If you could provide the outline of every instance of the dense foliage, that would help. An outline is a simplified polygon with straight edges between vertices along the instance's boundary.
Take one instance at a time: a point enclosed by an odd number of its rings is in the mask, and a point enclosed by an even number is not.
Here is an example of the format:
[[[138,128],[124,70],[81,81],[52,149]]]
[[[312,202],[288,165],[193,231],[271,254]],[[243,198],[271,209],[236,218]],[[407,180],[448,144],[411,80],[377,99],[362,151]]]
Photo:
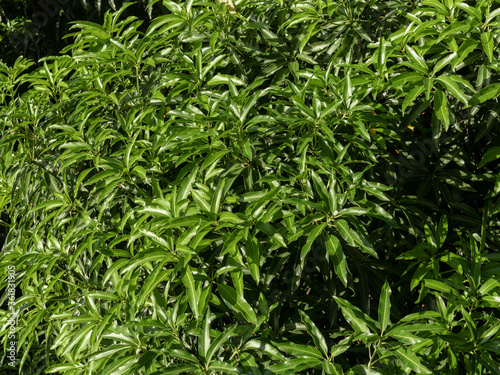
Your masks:
[[[86,21],[74,23],[69,45],[57,56],[43,59],[38,70],[30,71],[33,62],[19,57],[12,65],[0,63],[0,205],[6,236],[0,259],[2,289],[7,285],[7,268],[15,265],[19,316],[16,339],[20,373],[111,374],[500,374],[500,235],[499,38],[500,2],[440,0],[407,1],[319,0],[233,1],[183,1],[162,0],[167,13],[147,23],[123,12],[105,13],[103,25]],[[2,346],[9,347],[5,291],[2,297]]]
[[[5,63],[12,65],[19,56],[32,59],[36,62],[42,57],[56,54],[64,47],[69,44],[69,39],[62,39],[70,31],[71,21],[84,20],[102,24],[104,14],[108,10],[118,10],[125,2],[121,0],[0,0],[0,57]],[[156,16],[163,14],[166,8],[161,6],[148,7],[147,4],[155,1],[138,0],[125,11],[126,15],[136,15],[145,20],[150,20]]]

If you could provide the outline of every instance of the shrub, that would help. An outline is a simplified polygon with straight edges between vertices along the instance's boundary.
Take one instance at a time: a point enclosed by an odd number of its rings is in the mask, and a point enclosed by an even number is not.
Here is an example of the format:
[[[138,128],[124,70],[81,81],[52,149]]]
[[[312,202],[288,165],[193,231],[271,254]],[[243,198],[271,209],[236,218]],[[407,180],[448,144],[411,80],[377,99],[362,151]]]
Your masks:
[[[412,373],[499,374],[499,230],[500,190],[498,128],[499,95],[497,35],[499,9],[496,1],[478,1],[474,5],[446,0],[400,1],[273,1],[208,2],[162,1],[168,12],[146,25],[134,16],[123,17],[127,5],[114,13],[106,12],[103,25],[85,21],[75,22],[72,43],[57,56],[42,59],[40,68],[28,73],[32,61],[20,58],[12,65],[0,65],[1,194],[2,224],[7,230],[1,255],[3,347],[9,347],[8,266],[16,269],[16,307],[19,312],[16,335],[18,373],[117,374],[407,374]]]

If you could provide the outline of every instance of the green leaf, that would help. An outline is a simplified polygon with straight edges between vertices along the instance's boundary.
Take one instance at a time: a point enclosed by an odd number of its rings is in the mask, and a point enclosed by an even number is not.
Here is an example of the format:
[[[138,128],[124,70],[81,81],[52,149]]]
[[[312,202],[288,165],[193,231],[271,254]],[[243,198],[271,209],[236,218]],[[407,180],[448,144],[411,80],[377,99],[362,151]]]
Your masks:
[[[463,91],[459,88],[457,84],[453,79],[448,76],[441,76],[436,78],[436,81],[441,82],[450,93],[456,98],[461,101],[465,104],[468,105],[468,101]]]
[[[311,248],[313,244],[316,239],[322,232],[326,227],[328,223],[323,223],[319,225],[314,227],[310,232],[304,245],[301,250],[300,256],[301,262],[302,267],[305,263],[305,259]]]
[[[425,279],[424,281],[424,285],[429,288],[432,289],[445,293],[450,293],[452,292],[452,288],[446,284],[440,281],[436,280],[429,279]]]
[[[200,297],[199,288],[197,288],[194,279],[190,266],[186,265],[182,271],[182,281],[186,289],[186,293],[188,297],[188,301],[192,311],[197,320],[199,316],[198,306],[198,302]]]
[[[354,29],[358,34],[360,37],[369,42],[373,42],[369,35],[359,23],[354,26]]]
[[[489,15],[486,18],[485,23],[486,25],[490,23],[490,21],[499,16],[500,14],[500,8],[498,8],[489,13],[488,11]]]
[[[348,216],[361,216],[365,215],[370,212],[369,208],[354,207],[351,207],[343,209],[337,213],[337,217]]]
[[[118,269],[127,263],[128,263],[128,259],[122,259],[124,258],[114,261],[108,268],[105,274],[102,283],[104,285],[106,285],[110,278],[115,274]]]
[[[140,233],[152,240],[155,244],[159,245],[164,248],[167,249],[171,250],[169,245],[167,241],[161,237],[150,231],[145,230],[143,229],[139,229],[139,233]]]
[[[74,371],[78,370],[79,367],[76,365],[72,365],[56,364],[58,365],[53,365],[47,368],[46,371],[48,373],[58,373],[63,372]]]
[[[159,375],[177,375],[187,373],[191,373],[195,371],[199,370],[199,366],[190,364],[185,364],[181,365],[177,365],[169,366],[160,370]]]
[[[229,254],[233,255],[234,256],[236,254],[237,250],[237,246],[238,242],[242,239],[243,235],[242,231],[238,230],[233,230],[233,231],[228,234],[229,235],[224,236],[224,244],[220,255],[224,255],[229,252]]]
[[[107,177],[118,176],[117,171],[113,170],[106,170],[101,172],[100,172],[95,175],[85,182],[84,186],[88,186],[106,179],[111,180],[113,179],[108,179],[109,178]]]
[[[390,316],[391,304],[390,297],[392,292],[388,282],[386,280],[382,288],[379,305],[378,310],[378,314],[381,331],[381,336],[383,335],[385,330],[388,325],[390,320]]]
[[[128,144],[125,151],[124,158],[124,162],[125,166],[129,171],[130,167],[130,155],[133,148],[136,140],[139,134],[140,133],[136,133],[132,138]]]
[[[364,139],[368,141],[371,141],[370,133],[367,130],[363,122],[359,121],[353,121],[352,125],[356,130],[357,133]]]
[[[424,84],[425,90],[426,100],[430,100],[431,93],[432,89],[434,86],[434,79],[432,78],[424,78]]]
[[[345,77],[343,87],[343,98],[344,102],[347,107],[350,107],[350,105],[352,97],[353,87],[351,81],[351,77],[350,72],[349,70]]]
[[[457,21],[453,22],[443,30],[439,32],[439,38],[437,39],[435,43],[437,44],[439,43],[443,40],[450,35],[456,36],[455,35],[461,32],[467,32],[471,26],[468,22],[455,22]]]
[[[405,326],[393,326],[394,328],[391,327],[386,333],[386,335],[397,340],[403,344],[412,345],[422,342],[421,338],[415,335],[410,332],[409,327]],[[425,324],[423,331],[428,332],[435,334],[441,331],[432,331],[437,328],[429,324]],[[446,328],[443,332],[447,332]]]
[[[229,81],[236,85],[245,85],[244,81],[234,76],[225,74],[218,74],[215,76],[206,83],[207,86],[212,85],[216,85],[225,84],[229,85]]]
[[[128,373],[133,364],[137,362],[137,358],[135,354],[131,355],[112,361],[104,368],[102,373],[106,375],[118,375]]]
[[[206,362],[209,363],[214,355],[230,338],[234,331],[238,328],[238,324],[235,324],[225,330],[221,333],[219,335],[213,342],[207,352],[206,357]]]
[[[96,328],[96,324],[88,324],[78,329],[76,334],[72,338],[61,353],[63,355],[68,355],[81,340],[88,341],[92,333],[92,330]],[[25,333],[25,334],[31,331],[31,327],[26,327],[29,328]],[[25,339],[21,336],[19,341],[21,342]]]
[[[326,240],[326,247],[329,255],[334,265],[335,272],[340,279],[346,288],[348,283],[347,276],[347,268],[345,255],[344,255],[340,241],[336,236],[332,235],[327,235]]]
[[[436,253],[438,249],[436,240],[434,235],[431,230],[427,224],[425,224],[424,227],[425,234],[427,242],[429,245],[432,253],[434,254]]]
[[[287,246],[283,238],[280,233],[277,232],[271,224],[267,223],[258,223],[257,228],[273,239],[275,241],[281,246],[286,248]]]
[[[43,202],[32,208],[32,211],[35,212],[41,209],[49,210],[54,208],[63,206],[65,203],[64,201],[60,200],[52,200],[44,202]]]
[[[279,350],[265,340],[251,339],[244,344],[244,349],[249,349],[258,351],[264,353],[274,360],[285,361],[286,357],[279,352]],[[282,350],[287,351],[287,347],[285,345]],[[287,345],[293,345],[292,343]]]
[[[406,46],[406,51],[408,52],[409,58],[419,69],[418,69],[422,74],[427,75],[428,75],[429,71],[424,59],[421,57],[417,51],[417,47],[414,47]]]
[[[357,232],[353,231],[349,228],[349,224],[343,219],[335,220],[335,225],[339,232],[349,245],[360,248],[364,252],[378,259],[378,255],[375,251],[372,246],[364,237],[360,236]]]
[[[399,347],[394,350],[394,352],[401,361],[402,361],[403,365],[408,367],[414,371],[419,374],[433,374],[427,367],[423,365],[418,357],[410,350],[404,347]]]
[[[420,101],[412,107],[412,108],[409,114],[405,116],[401,124],[401,127],[404,128],[413,123],[422,113],[424,111],[430,106],[431,102],[430,100],[426,100],[424,101]]]
[[[491,278],[484,282],[478,292],[480,295],[484,296],[488,294],[491,291],[497,288],[500,288],[500,281],[499,281],[495,279]]]
[[[390,198],[382,191],[390,190],[385,187],[381,184],[380,183],[376,183],[366,182],[366,184],[361,185],[360,188],[368,193],[368,194],[378,198],[380,200],[389,202]]]
[[[471,52],[475,50],[479,43],[477,40],[469,39],[467,39],[462,42],[457,52],[458,56],[458,58],[453,61],[452,66],[452,70],[455,70],[457,66],[463,62],[468,56]]]
[[[484,351],[480,352],[481,363],[489,370],[492,375],[500,375],[500,366],[497,361],[496,356],[492,359],[492,353]]]
[[[147,173],[145,169],[141,166],[140,165],[136,165],[132,170],[131,173],[134,174],[143,180],[146,180],[147,178]]]
[[[313,171],[311,171],[311,177],[315,184],[316,190],[319,194],[318,194],[322,199],[323,200],[327,200],[328,194],[328,192],[324,183],[320,177]]]
[[[238,294],[236,290],[231,287],[227,285],[222,284],[218,284],[218,290],[220,294],[228,306],[232,309],[242,314],[245,319],[249,322],[253,324],[257,324],[257,318],[250,304],[244,299],[242,295]]]
[[[107,300],[115,301],[120,299],[118,296],[113,293],[97,291],[98,292],[91,292],[87,294],[88,297],[96,299]]]
[[[470,99],[469,104],[471,106],[475,106],[485,102],[486,101],[495,98],[499,95],[500,95],[500,83],[495,83],[485,87],[480,90]]]
[[[353,366],[348,374],[351,375],[351,374],[360,375],[383,375],[382,373],[378,371],[373,367],[371,367],[371,368],[366,365],[356,365],[354,366]]]
[[[458,8],[462,9],[478,21],[481,22],[482,20],[482,14],[480,10],[464,2],[456,2],[455,5]]]
[[[192,363],[196,365],[199,365],[199,361],[197,357],[186,350],[176,349],[167,350],[169,349],[165,350],[167,355],[172,358],[177,360],[179,359]]]
[[[114,355],[112,354],[117,354],[121,352],[129,351],[133,346],[129,344],[119,344],[115,345],[112,345],[107,347],[107,348],[91,354],[89,356],[85,357],[90,360],[98,360],[102,358],[110,358]]]
[[[209,204],[207,199],[205,199],[205,195],[197,190],[192,189],[194,190],[191,191],[193,200],[197,203],[200,208],[201,209],[207,212],[211,212],[211,205]]]
[[[370,329],[368,328],[367,324],[359,315],[364,315],[359,309],[351,304],[347,301],[339,297],[333,296],[334,300],[339,304],[345,319],[352,328],[357,332],[370,333]],[[357,310],[358,314],[355,313]]]
[[[234,366],[227,363],[216,360],[212,360],[210,363],[209,368],[211,370],[217,371],[221,371],[225,374],[234,373],[239,374],[238,368]]]
[[[74,23],[71,27],[72,29],[75,28],[80,28],[82,32],[89,32],[100,39],[108,39],[110,36],[103,28],[102,26],[96,23],[87,21],[79,21]]]
[[[436,234],[437,248],[440,249],[443,245],[445,241],[448,234],[448,219],[446,215],[442,215],[437,227]]]
[[[225,183],[225,179],[221,179],[219,183],[215,192],[212,199],[211,204],[210,212],[214,214],[218,214],[220,209],[220,207],[223,197]]]
[[[458,55],[456,54],[458,53],[454,52],[450,54],[437,62],[434,67],[433,70],[432,74],[433,76],[442,69],[448,65],[450,65],[450,62]]]
[[[484,167],[487,163],[498,160],[500,157],[500,146],[496,146],[488,149],[484,154],[479,164],[478,163],[478,168],[480,168]]]
[[[319,29],[314,30],[319,21],[314,22],[316,23],[311,23],[308,27],[305,34],[302,39],[299,45],[299,53],[302,53],[305,46],[311,37],[313,35],[319,32],[321,30]]]
[[[423,81],[424,77],[422,74],[415,72],[406,72],[401,74],[400,74],[392,78],[391,77],[390,83],[392,87],[397,88],[401,88],[406,84],[410,82],[416,82],[417,85],[421,82]]]
[[[406,109],[418,96],[424,92],[425,88],[425,87],[421,85],[418,85],[412,89],[408,94],[405,99],[402,105],[402,113],[404,114]]]
[[[258,285],[260,278],[260,257],[259,242],[255,237],[251,237],[246,243],[245,250],[249,264],[250,271],[252,276]]]
[[[163,221],[158,221],[158,224],[161,224],[161,228],[164,229],[174,228],[189,227],[199,224],[203,217],[199,216],[186,216],[184,217],[174,218]]]
[[[197,176],[198,170],[194,169],[192,173],[189,176],[181,185],[177,194],[177,202],[178,204],[182,201],[187,198],[191,190],[191,188]]]
[[[200,167],[200,172],[202,172],[209,167],[214,165],[218,163],[224,156],[230,152],[229,150],[222,150],[211,154],[206,158]]]
[[[139,295],[136,302],[137,306],[142,306],[146,300],[152,296],[152,292],[158,287],[158,284],[170,275],[172,271],[168,270],[162,271],[165,262],[160,262],[149,275],[144,282]]]
[[[345,220],[341,219],[335,222],[335,225],[344,240],[350,245],[354,247],[356,246],[356,241],[355,243],[354,237],[351,230],[350,229],[348,224]]]
[[[493,54],[494,40],[492,32],[483,32],[481,35],[481,41],[483,48],[483,49],[487,56],[490,63],[493,61]]]
[[[322,360],[324,357],[321,352],[314,347],[307,345],[303,345],[291,342],[278,342],[272,341],[273,345],[286,353],[299,357],[317,358]]]
[[[171,217],[171,213],[167,210],[166,209],[152,206],[145,206],[141,208],[136,211],[140,214],[146,214],[154,216],[168,217],[169,218]]]
[[[246,221],[235,214],[231,212],[229,212],[225,211],[227,212],[222,212],[219,217],[219,221],[222,222],[226,222],[234,224],[241,224],[245,222]]]
[[[436,90],[433,107],[437,118],[442,122],[444,126],[446,131],[448,130],[450,123],[449,115],[448,110],[448,102],[445,93],[441,90]]]
[[[210,308],[208,308],[205,317],[203,324],[201,335],[198,342],[198,351],[202,359],[207,363],[207,356],[209,349],[211,345],[210,332],[210,325],[211,319]]]
[[[313,368],[321,364],[321,361],[315,359],[305,358],[299,358],[288,360],[282,363],[272,365],[268,367],[269,371],[274,374],[287,374],[289,375],[296,374],[300,371]]]
[[[331,347],[330,354],[330,358],[333,358],[340,355],[346,351],[350,348],[350,345],[342,345],[338,344],[340,345],[334,345]],[[345,340],[341,341],[345,343]]]
[[[379,48],[377,50],[377,67],[378,73],[382,76],[384,73],[386,69],[387,54],[386,49],[385,40],[383,36],[380,40],[379,44]]]
[[[120,273],[123,274],[127,273],[137,267],[144,265],[145,263],[159,261],[170,261],[174,259],[174,258],[171,252],[163,250],[159,250],[155,249],[150,249],[139,252],[131,259],[130,259],[125,267],[121,269]]]
[[[328,356],[328,347],[325,338],[315,324],[305,312],[301,310],[299,310],[302,322],[305,324],[307,331],[312,338],[316,346],[322,353],[326,359]]]

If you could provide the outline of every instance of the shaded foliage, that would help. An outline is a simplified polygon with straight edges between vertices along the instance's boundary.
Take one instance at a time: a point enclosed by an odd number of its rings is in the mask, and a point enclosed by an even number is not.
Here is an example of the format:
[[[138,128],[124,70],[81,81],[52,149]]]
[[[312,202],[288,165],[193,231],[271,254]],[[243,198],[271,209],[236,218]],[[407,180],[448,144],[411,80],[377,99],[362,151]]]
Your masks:
[[[17,58],[21,56],[36,61],[46,56],[57,54],[71,42],[63,37],[69,32],[72,21],[83,20],[102,24],[106,10],[116,11],[126,3],[119,0],[100,1],[74,0],[0,0],[0,59],[9,65],[13,64]],[[138,0],[126,12],[127,16],[135,15],[144,20],[149,20],[164,13],[166,8],[158,4],[154,6],[147,6],[155,2]]]

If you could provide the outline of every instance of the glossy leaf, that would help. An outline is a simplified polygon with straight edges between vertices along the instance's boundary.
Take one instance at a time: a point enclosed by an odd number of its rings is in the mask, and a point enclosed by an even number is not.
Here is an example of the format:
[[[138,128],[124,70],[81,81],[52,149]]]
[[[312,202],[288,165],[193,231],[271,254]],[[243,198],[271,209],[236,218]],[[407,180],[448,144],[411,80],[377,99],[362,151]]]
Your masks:
[[[391,301],[390,299],[392,291],[386,279],[382,288],[379,305],[378,312],[378,316],[381,329],[381,334],[382,336],[390,321]]]

